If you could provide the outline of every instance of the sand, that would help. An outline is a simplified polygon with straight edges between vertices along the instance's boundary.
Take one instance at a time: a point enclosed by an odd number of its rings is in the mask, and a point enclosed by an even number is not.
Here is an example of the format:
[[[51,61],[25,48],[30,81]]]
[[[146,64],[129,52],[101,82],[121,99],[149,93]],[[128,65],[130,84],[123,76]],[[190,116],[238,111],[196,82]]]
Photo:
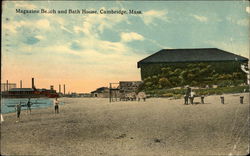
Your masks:
[[[66,103],[60,106],[60,113],[55,116],[53,107],[33,110],[31,115],[27,114],[25,110],[21,114],[21,122],[16,123],[16,113],[4,114],[4,121],[1,125],[1,154],[8,155],[48,155],[59,156],[63,155],[72,156],[76,155],[91,156],[99,155],[116,156],[134,156],[197,155],[246,155],[249,151],[249,93],[243,94],[231,94],[225,95],[225,104],[220,104],[220,96],[210,96],[205,98],[205,104],[189,105],[183,105],[184,99],[173,100],[165,98],[149,98],[146,102],[128,101],[129,102],[122,101],[111,103],[105,98],[66,98],[60,99]],[[244,104],[240,104],[240,95],[245,95]],[[201,99],[195,99],[198,103]]]

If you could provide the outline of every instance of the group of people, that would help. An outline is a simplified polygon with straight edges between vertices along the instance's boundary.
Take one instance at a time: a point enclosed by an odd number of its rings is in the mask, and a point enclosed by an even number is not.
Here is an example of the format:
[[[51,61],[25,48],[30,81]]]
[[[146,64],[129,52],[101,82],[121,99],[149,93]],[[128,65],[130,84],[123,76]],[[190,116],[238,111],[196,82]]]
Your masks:
[[[131,92],[129,93],[123,94],[121,98],[120,96],[120,102],[121,100],[130,101],[136,101],[136,98],[139,102],[142,98],[145,103],[147,96],[145,92],[139,92],[137,95],[135,92]]]
[[[194,93],[190,87],[187,87],[186,94],[185,92],[184,99],[184,105],[188,105],[189,103],[188,102],[190,101],[190,104],[194,104],[195,93]],[[206,98],[202,95],[201,97],[200,95],[201,100],[201,104],[204,104],[204,98]]]
[[[188,86],[184,97],[184,104],[187,105],[188,105],[188,100],[190,100],[190,103],[193,104],[194,97],[195,96],[193,91],[192,93],[192,89],[189,87]]]
[[[19,122],[20,121],[20,117],[22,108],[21,101],[20,102],[20,103],[16,105],[15,110],[16,108],[17,117],[17,121],[15,122]],[[54,101],[53,99],[54,108],[55,110],[55,114],[58,114],[59,112],[59,102],[57,97]],[[31,105],[35,103],[33,103],[29,100],[31,99],[29,97],[27,104],[26,103],[27,109],[27,115],[29,111],[30,113],[31,115]]]

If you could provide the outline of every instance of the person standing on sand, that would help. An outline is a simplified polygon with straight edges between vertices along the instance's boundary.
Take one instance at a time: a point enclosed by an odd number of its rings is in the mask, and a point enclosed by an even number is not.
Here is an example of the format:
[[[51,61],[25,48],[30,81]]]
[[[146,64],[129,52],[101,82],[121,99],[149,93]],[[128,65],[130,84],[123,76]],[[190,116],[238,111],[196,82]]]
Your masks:
[[[30,113],[31,115],[31,104],[30,99],[29,97],[27,104],[27,114],[29,109]]]
[[[191,89],[188,85],[184,98],[184,101],[185,99],[184,104],[188,104],[188,98],[190,97],[191,93]]]
[[[4,120],[2,114],[1,115],[1,122],[5,121]]]
[[[15,122],[19,122],[20,121],[21,107],[21,101],[20,103],[16,105],[17,119],[19,119]]]
[[[190,97],[190,103],[193,104],[195,103],[193,103],[194,99],[194,94],[195,96],[194,92],[191,91],[190,95],[189,99]]]
[[[59,102],[57,98],[54,100],[54,102],[55,114],[59,114]]]

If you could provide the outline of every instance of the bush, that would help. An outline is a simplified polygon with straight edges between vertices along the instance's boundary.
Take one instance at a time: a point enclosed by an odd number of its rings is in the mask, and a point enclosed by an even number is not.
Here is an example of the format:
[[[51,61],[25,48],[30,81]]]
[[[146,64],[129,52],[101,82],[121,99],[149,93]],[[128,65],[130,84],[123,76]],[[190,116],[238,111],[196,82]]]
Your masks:
[[[166,93],[161,96],[165,97],[173,97],[175,95],[172,93]]]

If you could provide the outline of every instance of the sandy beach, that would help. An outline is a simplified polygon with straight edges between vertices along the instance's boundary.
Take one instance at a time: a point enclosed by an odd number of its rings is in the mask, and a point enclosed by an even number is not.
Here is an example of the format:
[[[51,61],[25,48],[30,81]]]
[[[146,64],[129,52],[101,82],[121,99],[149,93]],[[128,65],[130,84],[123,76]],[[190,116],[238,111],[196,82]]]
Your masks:
[[[26,110],[21,112],[21,121],[16,123],[16,113],[4,114],[4,121],[1,125],[1,155],[46,155],[60,156],[58,155],[76,156],[80,155],[85,156],[105,155],[110,156],[138,156],[195,155],[246,155],[249,151],[249,93],[243,94],[230,94],[224,95],[225,101],[224,105],[220,103],[220,96],[209,96],[205,98],[205,104],[189,105],[183,105],[184,99],[173,100],[165,98],[149,98],[146,102],[140,101],[121,101],[109,103],[109,99],[103,98],[65,98],[61,99],[65,104],[60,106],[60,113],[55,116],[53,107],[32,110],[32,115],[26,114]],[[240,104],[240,95],[244,95],[244,104]],[[195,102],[200,102],[200,99],[195,99]]]

